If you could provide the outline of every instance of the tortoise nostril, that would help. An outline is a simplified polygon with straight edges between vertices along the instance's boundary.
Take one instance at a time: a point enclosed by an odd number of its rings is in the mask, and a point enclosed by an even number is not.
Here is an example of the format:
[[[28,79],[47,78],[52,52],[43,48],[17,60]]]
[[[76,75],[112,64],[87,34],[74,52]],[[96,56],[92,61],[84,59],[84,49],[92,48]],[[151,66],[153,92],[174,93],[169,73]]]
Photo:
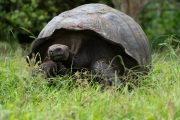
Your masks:
[[[47,51],[51,54],[54,52],[51,50]]]

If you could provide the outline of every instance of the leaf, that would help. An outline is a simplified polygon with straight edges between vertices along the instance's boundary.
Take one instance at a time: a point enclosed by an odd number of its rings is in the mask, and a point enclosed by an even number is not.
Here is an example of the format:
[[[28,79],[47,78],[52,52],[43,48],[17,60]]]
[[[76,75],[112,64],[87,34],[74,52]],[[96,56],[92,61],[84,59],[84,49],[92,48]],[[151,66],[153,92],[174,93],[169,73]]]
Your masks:
[[[170,100],[168,104],[168,120],[174,120],[176,113],[176,109],[174,103]]]
[[[28,36],[31,38],[36,39],[36,37],[34,36]]]
[[[166,43],[159,43],[160,46],[164,46],[168,44]]]
[[[20,28],[30,34],[32,35],[28,37],[32,38],[36,39],[36,36],[31,32],[27,29],[23,27],[20,27]]]

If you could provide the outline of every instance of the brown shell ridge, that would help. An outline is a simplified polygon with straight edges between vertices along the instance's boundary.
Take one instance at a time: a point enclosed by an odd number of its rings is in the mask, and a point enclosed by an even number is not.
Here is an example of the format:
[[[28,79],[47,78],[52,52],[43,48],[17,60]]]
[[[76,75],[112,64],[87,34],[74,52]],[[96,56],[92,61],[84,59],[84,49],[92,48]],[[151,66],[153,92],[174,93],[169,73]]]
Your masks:
[[[51,39],[51,37],[46,37],[44,38],[40,38],[33,41],[31,45],[31,50],[34,52],[36,52],[38,49],[46,44],[49,44],[47,43],[52,41],[50,41]]]
[[[145,52],[144,53],[144,57],[149,61],[145,61],[141,60],[141,64],[140,65],[145,63],[146,64],[150,62],[148,59],[148,53],[150,53],[149,49],[146,49],[147,46],[148,47],[149,46],[148,41],[144,33],[139,25],[135,22],[133,22],[133,19],[127,16],[124,17],[132,19],[130,22],[126,22],[125,18],[124,18],[119,15],[118,14],[116,15],[122,18],[123,19],[125,19],[124,20],[127,24],[131,30],[131,32],[132,32],[134,37],[137,42],[135,43],[137,43],[139,47],[138,48],[139,53],[143,53],[141,51]],[[146,40],[147,40],[147,41],[145,41],[143,45],[141,40]],[[142,38],[140,41],[136,38]],[[137,33],[135,33],[136,31],[133,30],[138,30],[137,31]],[[136,27],[133,29],[132,28],[132,27]],[[146,45],[146,46],[145,48],[145,44],[144,46],[145,43]],[[144,50],[139,49],[141,48]],[[133,25],[134,24],[136,25]],[[140,47],[141,46],[143,47]],[[147,50],[149,51],[146,51]]]
[[[122,17],[115,12],[114,12],[116,15],[126,23],[126,26],[127,24],[129,29],[133,35],[135,41],[137,41],[137,38],[136,37],[133,31],[133,30],[129,24],[131,23],[128,22]],[[134,58],[135,57],[137,61],[138,57],[135,55],[133,55],[128,52],[130,50],[126,50],[126,53],[133,57]],[[140,64],[139,61],[141,60],[138,60],[138,64]],[[138,48],[137,46],[136,49]],[[135,42],[137,43],[139,42]],[[113,12],[113,11],[112,10],[112,12]],[[139,50],[138,49],[138,51],[139,51]]]
[[[138,23],[137,26],[139,28],[139,30],[141,30],[142,34],[141,34],[141,37],[142,37],[147,40],[147,42],[145,42],[146,45],[143,44],[144,48],[147,48],[145,51],[146,52],[146,60],[149,60],[149,61],[147,61],[147,63],[150,63],[151,60],[151,56],[150,53],[151,53],[150,44],[145,34],[140,26]],[[148,57],[148,56],[150,56]],[[143,34],[143,35],[142,35]],[[148,48],[147,47],[148,47]],[[150,58],[149,57],[150,57]],[[148,59],[149,58],[149,59]]]
[[[133,30],[130,25],[130,24],[131,23],[126,20],[121,16],[116,13],[118,12],[112,11],[113,12],[121,19],[127,24],[130,30],[133,34],[134,40],[138,41],[137,40],[137,39],[134,32],[133,31]],[[124,16],[127,18],[125,14]],[[129,16],[128,19],[130,18],[131,19]],[[137,41],[136,43],[138,43]],[[139,50],[138,49],[138,51],[139,51]],[[131,54],[131,56],[132,56],[132,55]],[[136,59],[137,59],[137,58],[136,57]]]

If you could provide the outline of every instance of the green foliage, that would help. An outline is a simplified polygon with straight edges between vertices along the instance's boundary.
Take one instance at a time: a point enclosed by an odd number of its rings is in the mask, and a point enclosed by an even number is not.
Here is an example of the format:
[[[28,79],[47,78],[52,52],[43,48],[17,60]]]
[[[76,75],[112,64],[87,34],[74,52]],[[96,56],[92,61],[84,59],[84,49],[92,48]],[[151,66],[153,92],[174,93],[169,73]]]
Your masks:
[[[34,34],[34,36],[37,36],[42,28],[47,24],[47,22],[55,16],[62,12],[66,10],[71,9],[80,5],[88,3],[94,3],[99,1],[93,0],[82,0],[78,1],[74,0],[70,1],[65,0],[57,1],[47,0],[49,1],[37,0],[1,0],[0,3],[0,19],[1,23],[0,28],[0,40],[7,41],[9,40],[6,37],[8,32],[11,30],[11,32],[13,32],[15,38],[17,39],[17,36],[24,34],[25,34],[27,38],[29,36],[29,32],[27,32],[27,30]],[[106,4],[112,3],[108,0],[102,0],[100,1]],[[19,29],[21,28],[26,28],[24,29]]]
[[[172,54],[177,57],[179,56],[176,56],[180,49],[180,40],[179,40],[173,35],[172,35],[168,37],[163,41],[165,42],[158,44],[163,47],[160,48],[160,50],[163,49],[163,54],[165,52],[166,54],[167,50],[169,52],[170,51],[171,52],[170,56]]]
[[[30,31],[25,28],[21,27],[20,28],[30,34],[30,36],[28,37],[35,39],[36,39],[36,36]]]
[[[152,44],[153,49],[154,48],[158,48],[159,43],[163,43],[164,42],[167,35],[169,35],[173,34],[178,38],[180,38],[180,28],[179,30],[180,22],[180,10],[179,5],[180,7],[180,2],[173,0],[165,0],[158,2],[152,1],[149,2],[143,11],[140,18],[140,23],[142,26],[149,39]]]
[[[83,4],[92,3],[103,3],[108,5],[114,7],[114,6],[111,0],[80,0],[78,1],[74,0],[70,1],[64,0],[51,1],[51,0],[46,1],[40,0],[0,0],[0,23],[1,21],[0,30],[0,40],[6,41],[13,44],[15,40],[20,39],[19,35],[23,41],[33,34],[26,31],[29,31],[34,34],[33,38],[38,35],[41,30],[47,23],[51,19],[55,16],[62,12],[73,8]],[[149,2],[146,6],[141,14],[140,19],[140,24],[147,35],[151,43],[153,48],[158,48],[160,43],[164,43],[165,36],[174,34],[178,38],[180,38],[179,34],[180,32],[179,25],[180,27],[180,12],[179,5],[180,7],[180,2],[176,0],[149,0]],[[25,33],[25,38],[21,36]],[[23,27],[25,29],[19,29]]]
[[[11,27],[12,29],[12,31],[15,35],[16,38],[18,33],[25,33],[25,31],[18,28],[22,27],[27,29],[33,33],[35,33],[39,32],[42,28],[47,22],[47,21],[53,17],[54,13],[57,13],[58,9],[53,6],[55,3],[54,1],[47,1],[46,3],[42,3],[44,2],[40,0],[31,0],[27,1],[21,0],[11,0],[9,1],[5,0],[1,0],[0,3],[1,4],[0,9],[0,19],[1,23],[0,28],[0,40],[8,40],[5,38],[7,35],[7,33]],[[47,4],[50,6],[46,7],[46,5]]]
[[[113,89],[109,88],[109,89],[102,90],[100,85],[90,86],[84,84],[76,85],[72,84],[72,76],[57,77],[53,79],[58,83],[56,86],[48,86],[47,81],[39,76],[35,78],[30,77],[31,72],[20,50],[13,55],[9,54],[5,54],[0,56],[0,119],[16,119],[20,120],[39,119],[88,119],[92,120],[96,119],[100,120],[109,119],[117,120],[115,119],[129,119],[142,120],[146,119],[150,120],[161,119],[180,119],[180,93],[179,95],[180,87],[180,69],[179,58],[173,56],[175,55],[171,53],[171,50],[162,56],[161,54],[153,54],[153,63],[154,69],[149,75],[139,78],[140,84],[138,87],[134,87],[131,91],[128,91],[128,85],[118,90]],[[168,56],[171,54],[172,56]]]

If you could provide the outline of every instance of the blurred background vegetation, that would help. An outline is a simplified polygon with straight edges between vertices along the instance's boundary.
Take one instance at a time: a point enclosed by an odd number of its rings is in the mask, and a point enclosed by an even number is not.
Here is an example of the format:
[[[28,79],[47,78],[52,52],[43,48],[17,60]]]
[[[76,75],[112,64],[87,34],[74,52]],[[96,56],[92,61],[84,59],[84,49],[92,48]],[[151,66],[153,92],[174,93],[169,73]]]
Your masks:
[[[30,43],[35,39],[30,37],[32,32],[36,37],[41,30],[48,22],[50,20],[55,16],[59,14],[64,11],[71,9],[83,4],[92,3],[103,3],[120,10],[124,12],[132,17],[141,25],[147,36],[150,41],[152,48],[155,49],[160,48],[160,44],[168,42],[166,37],[171,37],[177,40],[180,38],[180,0],[45,0],[47,1],[41,0],[0,0],[0,48],[4,47],[4,43],[10,43],[12,46],[7,45],[7,49],[13,46],[14,47],[20,43],[22,44],[26,43]],[[23,29],[21,28],[26,28],[29,32]],[[179,41],[175,41],[175,43]]]

